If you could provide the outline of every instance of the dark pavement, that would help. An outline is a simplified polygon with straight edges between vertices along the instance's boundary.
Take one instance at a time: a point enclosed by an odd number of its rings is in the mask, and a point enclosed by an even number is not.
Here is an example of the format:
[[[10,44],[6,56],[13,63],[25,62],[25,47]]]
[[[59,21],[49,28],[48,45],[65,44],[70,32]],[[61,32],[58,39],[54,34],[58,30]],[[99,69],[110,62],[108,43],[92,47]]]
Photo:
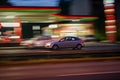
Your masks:
[[[52,64],[54,63],[48,64],[38,64],[24,65],[20,65],[4,66],[0,67],[0,73],[3,73],[1,74],[0,75],[0,80],[120,80],[120,71],[119,66],[120,68],[120,62],[118,61],[106,61],[104,62],[79,62],[63,63],[58,63]]]

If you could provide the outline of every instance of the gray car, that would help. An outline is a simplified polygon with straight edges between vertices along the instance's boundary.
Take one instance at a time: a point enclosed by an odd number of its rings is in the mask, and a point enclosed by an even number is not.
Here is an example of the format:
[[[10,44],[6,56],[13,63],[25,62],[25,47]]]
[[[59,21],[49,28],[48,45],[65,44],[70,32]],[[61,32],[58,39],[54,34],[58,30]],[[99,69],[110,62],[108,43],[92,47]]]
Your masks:
[[[79,49],[80,50],[84,45],[84,41],[81,39],[77,37],[71,36],[67,36],[65,37],[64,37],[60,39],[57,41],[52,41],[45,44],[45,48],[49,48],[55,50],[59,49],[60,48],[66,48]]]

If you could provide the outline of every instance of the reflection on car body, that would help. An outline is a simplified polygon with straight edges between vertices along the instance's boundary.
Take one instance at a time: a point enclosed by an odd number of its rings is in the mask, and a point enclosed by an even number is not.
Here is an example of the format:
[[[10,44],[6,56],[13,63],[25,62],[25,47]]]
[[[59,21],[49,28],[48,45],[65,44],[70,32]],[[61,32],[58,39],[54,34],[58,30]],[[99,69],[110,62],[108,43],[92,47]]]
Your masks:
[[[31,38],[30,40],[22,41],[20,44],[20,45],[25,46],[29,48],[37,47],[41,47],[51,49],[56,50],[60,48],[68,48],[77,49],[81,49],[84,45],[84,41],[81,39],[77,37],[71,36],[62,37],[61,39],[54,39],[50,37],[46,36],[40,36],[42,37],[38,36],[40,37]]]
[[[26,46],[24,47],[31,48],[40,47],[44,47],[45,43],[46,43],[52,40],[53,39],[49,36],[38,36],[31,38],[27,40],[22,41],[20,44],[22,46]]]
[[[42,47],[55,50],[55,49],[64,48],[80,49],[84,46],[84,41],[81,39],[77,37],[69,36],[64,37],[58,40],[59,39],[52,39],[51,37],[45,36],[37,36],[37,37],[29,39],[29,40],[22,41],[20,44],[20,45],[30,48],[38,47]]]

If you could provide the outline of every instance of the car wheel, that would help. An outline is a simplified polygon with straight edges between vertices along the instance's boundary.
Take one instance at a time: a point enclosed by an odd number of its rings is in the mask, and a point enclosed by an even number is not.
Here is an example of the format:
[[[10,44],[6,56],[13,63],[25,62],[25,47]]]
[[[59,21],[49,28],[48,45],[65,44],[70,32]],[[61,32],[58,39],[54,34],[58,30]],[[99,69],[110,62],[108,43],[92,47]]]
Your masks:
[[[56,50],[59,49],[58,45],[53,45],[52,50]]]
[[[82,45],[80,44],[79,44],[75,47],[79,50],[83,49],[82,48]]]

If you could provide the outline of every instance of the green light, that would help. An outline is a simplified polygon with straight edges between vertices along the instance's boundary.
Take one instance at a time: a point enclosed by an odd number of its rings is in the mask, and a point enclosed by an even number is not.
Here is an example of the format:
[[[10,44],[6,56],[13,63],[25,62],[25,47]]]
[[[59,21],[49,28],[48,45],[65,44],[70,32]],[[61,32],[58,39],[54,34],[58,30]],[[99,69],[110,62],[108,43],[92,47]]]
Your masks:
[[[52,13],[57,12],[60,10],[0,10],[0,12],[45,12],[49,13],[54,12]]]
[[[99,18],[82,18],[79,20],[86,21],[90,21],[98,19]]]

